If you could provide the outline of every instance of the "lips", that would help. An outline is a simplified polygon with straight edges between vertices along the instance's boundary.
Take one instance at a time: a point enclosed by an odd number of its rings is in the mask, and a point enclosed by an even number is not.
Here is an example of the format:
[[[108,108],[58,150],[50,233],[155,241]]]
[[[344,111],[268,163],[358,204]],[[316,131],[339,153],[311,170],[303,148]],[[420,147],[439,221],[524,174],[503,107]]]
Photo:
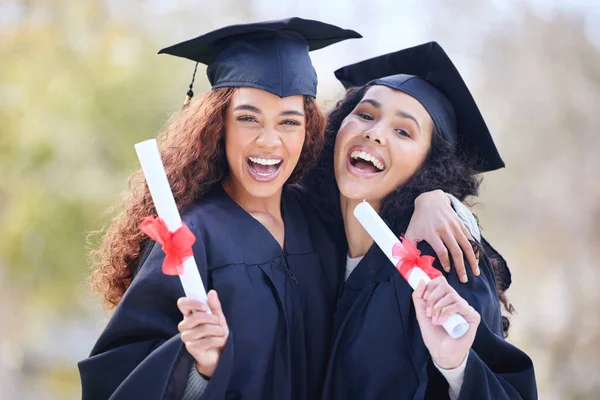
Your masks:
[[[249,175],[254,179],[260,182],[269,182],[273,180],[277,177],[283,163],[283,159],[280,157],[275,157],[271,156],[267,157],[263,156],[251,156],[246,159],[248,168]]]
[[[374,152],[366,146],[354,146],[349,152],[348,159],[349,167],[351,167],[351,172],[355,172],[363,174],[376,174],[385,170],[386,166],[382,159]]]

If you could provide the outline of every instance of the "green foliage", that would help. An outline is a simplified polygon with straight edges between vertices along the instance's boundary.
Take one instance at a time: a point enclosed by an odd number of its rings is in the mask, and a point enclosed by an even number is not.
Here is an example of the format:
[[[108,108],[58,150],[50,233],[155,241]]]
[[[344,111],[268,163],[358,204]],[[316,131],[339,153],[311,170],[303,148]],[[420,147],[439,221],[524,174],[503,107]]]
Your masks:
[[[126,186],[126,177],[137,165],[132,144],[156,134],[168,112],[180,106],[188,76],[176,69],[191,65],[164,59],[157,63],[156,50],[160,47],[130,25],[122,25],[102,17],[101,3],[92,1],[70,3],[68,8],[62,7],[59,1],[45,1],[30,5],[20,21],[2,32],[0,55],[2,62],[0,73],[0,225],[0,264],[6,270],[9,280],[40,301],[73,310],[73,297],[81,295],[88,269],[85,242],[86,233],[101,226],[101,217],[108,206]]]

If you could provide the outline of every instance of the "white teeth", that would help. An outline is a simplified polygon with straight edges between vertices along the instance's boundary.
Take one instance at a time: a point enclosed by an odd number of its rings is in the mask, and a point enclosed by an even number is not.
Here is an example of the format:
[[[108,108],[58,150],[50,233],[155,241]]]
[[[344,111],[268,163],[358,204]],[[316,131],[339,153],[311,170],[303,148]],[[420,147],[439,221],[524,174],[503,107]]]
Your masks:
[[[372,155],[367,153],[363,151],[354,151],[349,155],[354,159],[359,159],[359,158],[372,163],[378,170],[383,171],[384,167],[383,163],[378,159]]]
[[[279,159],[267,159],[250,157],[249,158],[251,162],[263,165],[278,165],[283,160]]]

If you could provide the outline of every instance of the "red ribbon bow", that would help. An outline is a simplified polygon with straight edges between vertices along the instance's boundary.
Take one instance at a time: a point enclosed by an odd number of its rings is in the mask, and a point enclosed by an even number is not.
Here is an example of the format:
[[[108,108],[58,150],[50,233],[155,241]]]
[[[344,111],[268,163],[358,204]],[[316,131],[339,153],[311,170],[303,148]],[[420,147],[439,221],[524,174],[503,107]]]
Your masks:
[[[417,267],[421,269],[432,279],[442,275],[440,271],[433,267],[433,262],[435,258],[431,256],[421,256],[421,252],[417,248],[415,244],[404,237],[401,237],[402,243],[397,243],[393,245],[392,252],[393,257],[399,260],[396,266],[397,269],[404,278],[408,281],[408,278],[413,269]]]
[[[162,267],[162,272],[167,275],[179,275],[183,273],[183,262],[193,255],[192,246],[196,239],[194,235],[184,222],[174,233],[169,231],[163,219],[150,216],[144,219],[140,226],[141,230],[152,239],[161,245],[166,255]]]

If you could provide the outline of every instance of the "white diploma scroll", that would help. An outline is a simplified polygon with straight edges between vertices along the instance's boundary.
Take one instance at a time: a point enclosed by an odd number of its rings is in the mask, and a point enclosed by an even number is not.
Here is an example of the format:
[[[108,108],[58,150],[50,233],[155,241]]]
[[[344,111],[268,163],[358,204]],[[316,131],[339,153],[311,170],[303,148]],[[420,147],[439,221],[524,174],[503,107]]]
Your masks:
[[[400,260],[394,257],[392,251],[394,245],[400,241],[370,205],[370,204],[363,200],[354,210],[354,215],[361,224],[392,263],[396,265]],[[459,314],[452,314],[442,326],[452,338],[457,339],[463,336],[467,331],[469,326],[465,319]],[[409,285],[415,290],[422,279],[426,284],[431,280],[427,274],[419,268],[415,266],[410,273],[408,280]]]
[[[135,144],[135,148],[153,200],[158,216],[163,219],[169,231],[174,232],[183,224],[177,208],[166,174],[155,138]],[[179,277],[186,296],[191,297],[207,304],[207,294],[194,257],[193,256],[186,259],[183,264],[184,271]]]

